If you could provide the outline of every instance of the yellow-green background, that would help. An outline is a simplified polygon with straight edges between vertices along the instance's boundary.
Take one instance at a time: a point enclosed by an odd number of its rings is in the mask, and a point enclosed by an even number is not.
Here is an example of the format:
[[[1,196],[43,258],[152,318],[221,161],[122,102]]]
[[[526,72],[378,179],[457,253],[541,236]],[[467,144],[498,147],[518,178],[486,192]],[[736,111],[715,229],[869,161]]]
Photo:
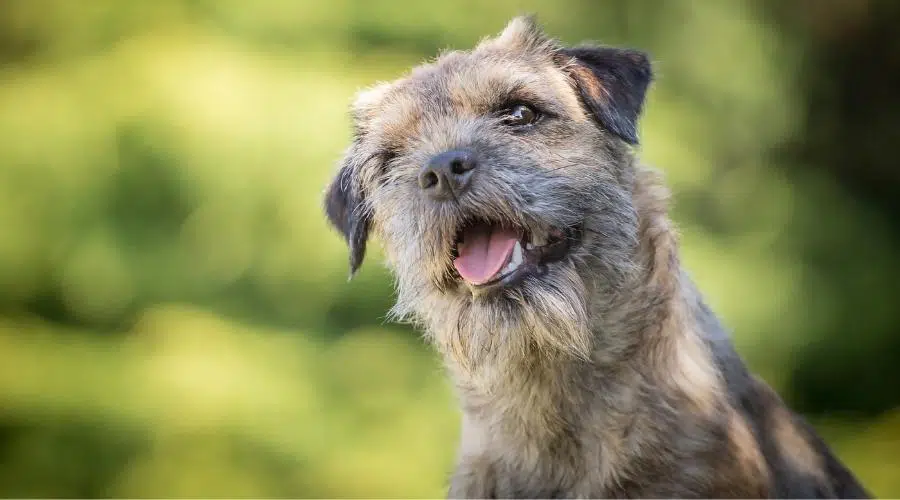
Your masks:
[[[445,47],[464,48],[499,30],[514,13],[535,12],[550,32],[569,43],[593,39],[651,50],[658,76],[642,120],[643,156],[664,170],[674,191],[685,262],[751,366],[804,412],[874,493],[900,496],[900,428],[896,296],[896,232],[891,211],[846,190],[837,178],[782,147],[805,138],[810,126],[808,87],[803,83],[815,30],[800,21],[807,13],[779,14],[777,1],[604,1],[168,0],[0,1],[0,496],[228,496],[442,496],[455,451],[459,414],[438,360],[411,328],[384,321],[393,291],[376,249],[353,282],[346,282],[346,249],[321,216],[321,193],[350,134],[347,106],[357,88],[392,78]],[[829,21],[839,28],[862,14],[846,3]],[[816,2],[798,2],[812,16]],[[849,151],[855,144],[826,144]]]

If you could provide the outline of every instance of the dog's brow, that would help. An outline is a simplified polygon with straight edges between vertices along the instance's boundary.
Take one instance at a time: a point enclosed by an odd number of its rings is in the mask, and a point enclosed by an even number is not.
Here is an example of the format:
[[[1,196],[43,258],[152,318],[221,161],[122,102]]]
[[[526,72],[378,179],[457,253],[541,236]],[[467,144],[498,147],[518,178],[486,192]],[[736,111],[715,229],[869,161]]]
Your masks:
[[[563,114],[566,110],[551,93],[537,82],[530,79],[512,79],[507,77],[492,79],[483,82],[475,88],[469,88],[464,90],[465,95],[473,91],[480,94],[480,99],[474,99],[470,96],[466,97],[463,105],[477,103],[476,110],[481,113],[490,113],[503,110],[513,104],[523,102],[534,105],[549,113],[556,114]]]
[[[535,105],[545,111],[557,114],[563,113],[562,107],[550,96],[544,95],[531,89],[526,85],[518,85],[511,90],[506,96],[503,102],[499,102],[495,109],[501,109],[507,107],[512,104],[523,102]]]

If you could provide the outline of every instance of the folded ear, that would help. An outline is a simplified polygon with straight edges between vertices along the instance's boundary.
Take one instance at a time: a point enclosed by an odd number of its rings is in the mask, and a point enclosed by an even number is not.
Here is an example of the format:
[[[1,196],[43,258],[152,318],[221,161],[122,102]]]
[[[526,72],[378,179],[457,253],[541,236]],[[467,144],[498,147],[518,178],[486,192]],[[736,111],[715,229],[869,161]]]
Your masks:
[[[352,161],[352,153],[349,153],[336,176],[326,191],[325,200],[325,209],[328,219],[335,228],[343,234],[350,251],[350,277],[352,278],[360,266],[364,258],[371,222],[371,215],[365,205],[362,193],[354,177],[355,173]]]
[[[631,145],[638,143],[637,124],[647,89],[652,79],[652,68],[646,53],[634,50],[597,46],[582,46],[571,48],[561,48],[558,53],[563,69],[568,72],[574,81],[584,104],[598,123]]]

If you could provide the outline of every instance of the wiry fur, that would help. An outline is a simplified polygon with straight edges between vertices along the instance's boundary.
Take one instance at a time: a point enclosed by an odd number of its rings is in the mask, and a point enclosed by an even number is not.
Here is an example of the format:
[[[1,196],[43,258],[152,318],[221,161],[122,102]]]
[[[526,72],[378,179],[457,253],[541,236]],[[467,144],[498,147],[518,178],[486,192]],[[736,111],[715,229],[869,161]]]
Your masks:
[[[765,385],[750,376],[679,263],[676,234],[667,214],[668,194],[657,174],[639,163],[630,147],[637,142],[636,123],[650,79],[650,63],[641,52],[599,47],[565,48],[543,34],[529,18],[516,18],[497,38],[485,40],[471,52],[449,52],[398,80],[362,93],[354,105],[356,137],[327,196],[328,215],[350,243],[352,271],[360,265],[370,231],[382,241],[397,281],[398,299],[392,315],[420,323],[447,363],[463,406],[463,434],[458,466],[449,486],[451,497],[860,496],[866,493],[806,425],[791,413]],[[515,286],[482,293],[469,288],[453,272],[451,251],[460,227],[477,218],[539,231],[578,226],[582,237],[563,261],[552,263]],[[437,154],[461,146],[477,152],[479,167],[468,192],[446,203],[424,197],[416,180],[420,167]],[[502,125],[495,112],[512,102],[533,102],[547,117],[525,133],[514,133]]]

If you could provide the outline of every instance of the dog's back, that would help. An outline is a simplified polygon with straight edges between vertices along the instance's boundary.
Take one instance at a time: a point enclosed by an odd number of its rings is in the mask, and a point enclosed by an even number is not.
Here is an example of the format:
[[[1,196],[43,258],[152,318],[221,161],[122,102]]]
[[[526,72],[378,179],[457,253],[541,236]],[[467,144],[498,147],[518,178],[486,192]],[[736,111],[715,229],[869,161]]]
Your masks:
[[[698,300],[694,311],[699,324],[703,326],[707,343],[726,384],[730,404],[749,425],[757,445],[765,460],[769,473],[768,483],[771,495],[778,498],[866,498],[871,497],[850,471],[838,460],[825,443],[805,420],[791,411],[774,391],[761,380],[751,374],[735,351],[728,336],[715,316],[702,301]]]

